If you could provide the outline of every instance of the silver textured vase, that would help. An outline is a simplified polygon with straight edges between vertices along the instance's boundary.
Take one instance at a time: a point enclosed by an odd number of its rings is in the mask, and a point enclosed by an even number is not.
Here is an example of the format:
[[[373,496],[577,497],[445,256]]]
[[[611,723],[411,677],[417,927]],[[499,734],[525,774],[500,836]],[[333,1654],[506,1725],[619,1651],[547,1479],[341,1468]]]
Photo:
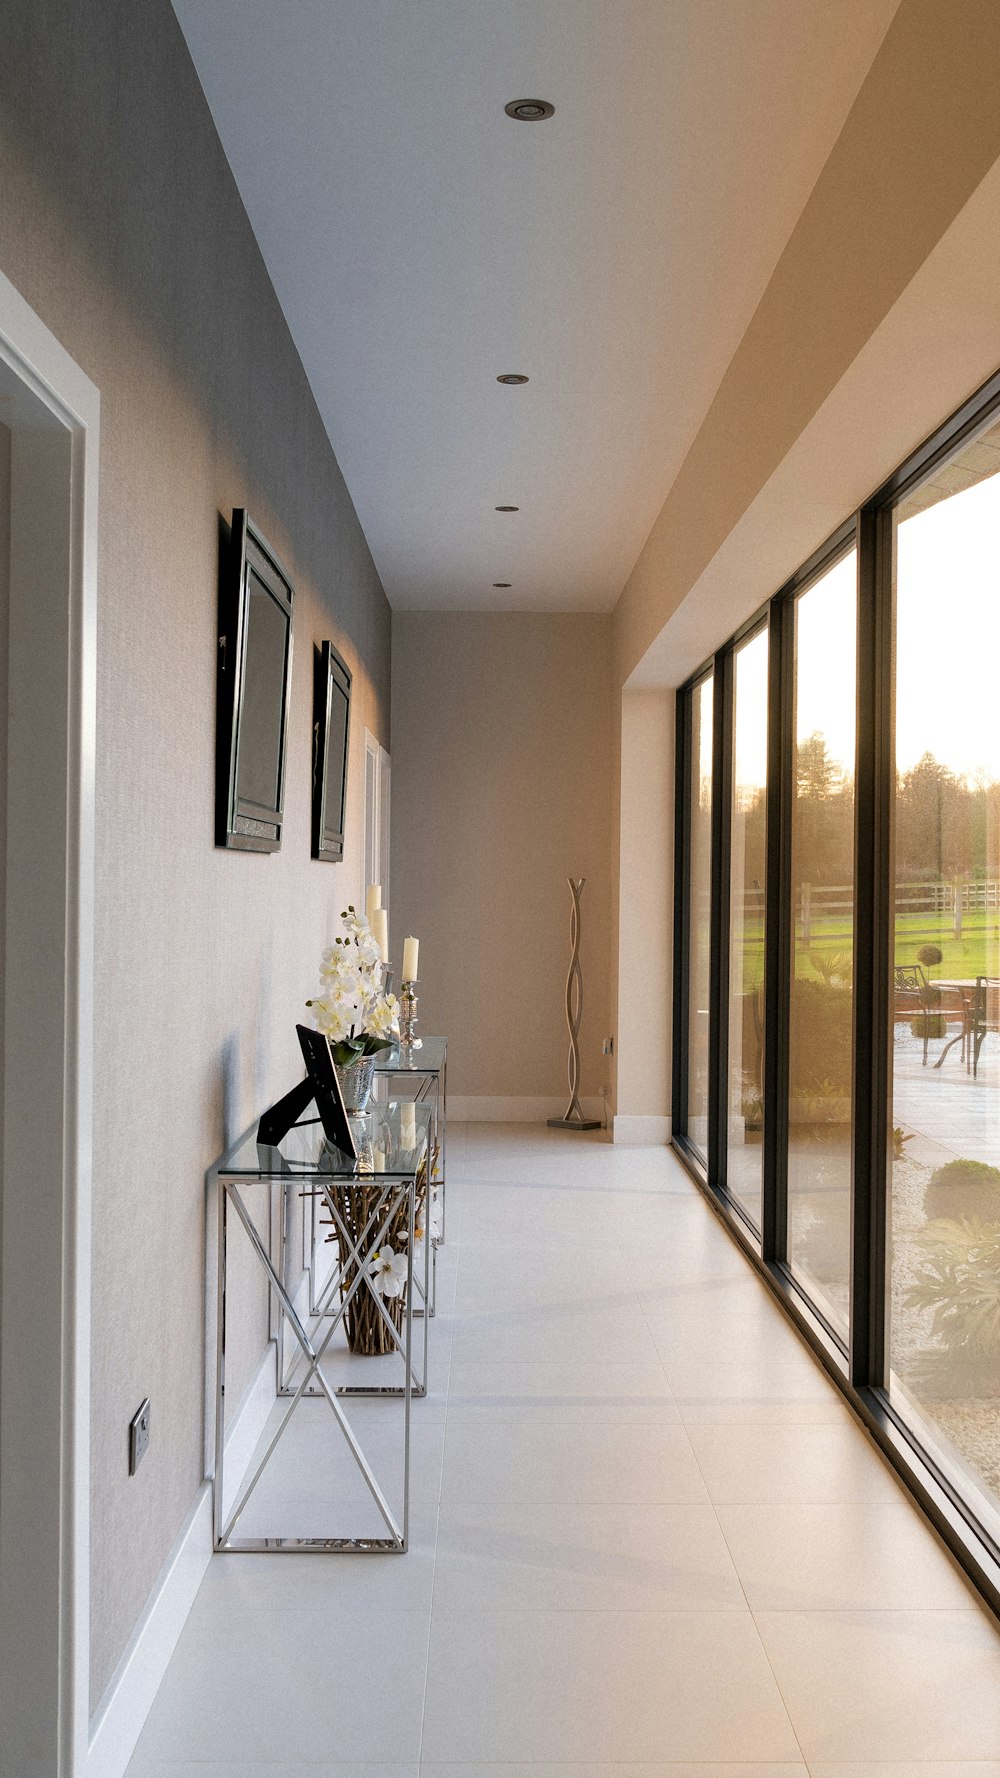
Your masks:
[[[350,1115],[365,1112],[373,1088],[375,1064],[375,1055],[369,1055],[345,1065],[336,1064],[336,1070],[346,1110]]]

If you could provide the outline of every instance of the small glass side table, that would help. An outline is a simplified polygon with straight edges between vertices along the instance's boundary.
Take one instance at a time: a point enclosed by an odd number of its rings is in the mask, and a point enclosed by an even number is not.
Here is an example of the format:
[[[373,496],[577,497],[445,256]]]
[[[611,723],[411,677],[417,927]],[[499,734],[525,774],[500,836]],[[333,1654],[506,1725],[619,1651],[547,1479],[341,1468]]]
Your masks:
[[[214,1512],[215,1551],[404,1552],[408,1542],[410,1419],[412,1395],[426,1393],[427,1327],[424,1319],[421,1369],[416,1369],[413,1332],[415,1286],[421,1281],[414,1267],[418,1180],[425,1162],[429,1191],[432,1108],[421,1104],[405,1111],[395,1103],[377,1106],[362,1119],[351,1120],[360,1156],[350,1157],[328,1143],[318,1119],[301,1121],[274,1147],[258,1144],[255,1125],[211,1170],[217,1185],[218,1226]],[[384,1535],[237,1535],[238,1524],[301,1402],[311,1398],[325,1399],[384,1527]],[[277,1343],[278,1395],[289,1401],[278,1425],[230,1510],[225,1508],[225,1414],[227,1306],[231,1234],[241,1230],[267,1279],[271,1306],[270,1330]],[[402,1509],[394,1511],[342,1403],[353,1396],[394,1400],[401,1409]],[[377,1322],[391,1358],[403,1360],[402,1382],[330,1380],[323,1361],[348,1355],[332,1345],[352,1306],[363,1303]],[[328,1212],[335,1257],[313,1310],[314,1287],[304,1257],[307,1199]],[[374,1285],[373,1257],[389,1238],[406,1248],[398,1317]],[[431,1243],[425,1237],[419,1257],[425,1302],[429,1291]],[[348,1375],[360,1366],[386,1362],[363,1355],[348,1364]],[[285,1356],[288,1330],[294,1337],[294,1357]]]
[[[446,1233],[447,1045],[447,1038],[428,1036],[412,1047],[396,1041],[391,1048],[378,1052],[375,1064],[376,1080],[384,1081],[391,1092],[398,1089],[404,1079],[414,1085],[413,1100],[418,1104],[428,1104],[432,1112],[430,1143],[430,1188],[427,1207],[427,1226],[430,1233],[435,1207],[437,1211],[437,1233],[431,1236],[431,1258],[430,1289],[425,1311],[431,1316],[435,1315],[436,1293],[436,1249],[445,1243]]]

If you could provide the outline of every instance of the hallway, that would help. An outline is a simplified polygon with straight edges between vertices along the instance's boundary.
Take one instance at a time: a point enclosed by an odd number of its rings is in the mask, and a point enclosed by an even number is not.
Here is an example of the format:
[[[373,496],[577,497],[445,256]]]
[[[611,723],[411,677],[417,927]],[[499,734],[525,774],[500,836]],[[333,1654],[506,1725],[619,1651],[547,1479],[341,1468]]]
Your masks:
[[[133,1757],[128,1778],[598,1778],[990,1778],[1000,1778],[1000,1642],[994,1625],[669,1150],[624,1148],[534,1126],[455,1125],[449,1135],[448,1240],[439,1257],[439,1312],[431,1327],[429,1398],[413,1402],[412,1548],[405,1557],[216,1556]],[[284,1483],[304,1500],[301,1466]],[[303,1418],[301,1453],[319,1435]]]

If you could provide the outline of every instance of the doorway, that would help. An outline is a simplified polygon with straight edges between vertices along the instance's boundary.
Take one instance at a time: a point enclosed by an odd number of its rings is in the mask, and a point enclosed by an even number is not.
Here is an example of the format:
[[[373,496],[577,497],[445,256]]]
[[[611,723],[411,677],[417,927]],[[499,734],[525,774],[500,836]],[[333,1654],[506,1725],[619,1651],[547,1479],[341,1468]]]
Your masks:
[[[8,281],[0,276],[0,596],[4,648],[0,650],[2,865],[2,1139],[0,1212],[0,1717],[4,1724],[1,1778],[83,1778],[88,1747],[90,1203],[95,720],[98,392]]]

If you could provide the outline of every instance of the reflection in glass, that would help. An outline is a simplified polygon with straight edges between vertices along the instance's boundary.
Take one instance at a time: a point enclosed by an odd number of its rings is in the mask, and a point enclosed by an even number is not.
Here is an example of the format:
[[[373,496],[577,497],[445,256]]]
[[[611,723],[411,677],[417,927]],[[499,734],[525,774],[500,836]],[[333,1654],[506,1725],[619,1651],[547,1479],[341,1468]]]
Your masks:
[[[688,1139],[707,1162],[708,1123],[711,854],[713,681],[710,675],[693,688],[691,695],[690,837],[690,897],[688,971],[688,1059],[686,1125]]]
[[[792,873],[794,916],[789,1058],[788,1259],[793,1271],[834,1328],[846,1335],[849,1311],[854,893],[854,770],[856,715],[856,553],[852,550],[797,599],[795,610],[795,722],[796,756],[792,822]]]
[[[996,1528],[1000,1482],[1000,725],[997,718],[996,666],[1000,649],[1000,440],[987,433],[908,497],[896,512],[896,774],[894,840],[895,911],[893,973],[889,1349],[891,1398]]]
[[[756,1227],[760,1227],[762,1170],[764,1011],[764,901],[766,822],[768,639],[765,629],[741,646],[734,655],[734,717],[730,887],[730,950],[728,1051],[729,1088],[727,1178],[729,1192],[742,1204]]]
[[[268,812],[277,809],[279,797],[286,645],[288,633],[288,618],[252,569],[249,573],[249,590],[244,675],[240,716],[237,793],[241,801],[252,802]]]

